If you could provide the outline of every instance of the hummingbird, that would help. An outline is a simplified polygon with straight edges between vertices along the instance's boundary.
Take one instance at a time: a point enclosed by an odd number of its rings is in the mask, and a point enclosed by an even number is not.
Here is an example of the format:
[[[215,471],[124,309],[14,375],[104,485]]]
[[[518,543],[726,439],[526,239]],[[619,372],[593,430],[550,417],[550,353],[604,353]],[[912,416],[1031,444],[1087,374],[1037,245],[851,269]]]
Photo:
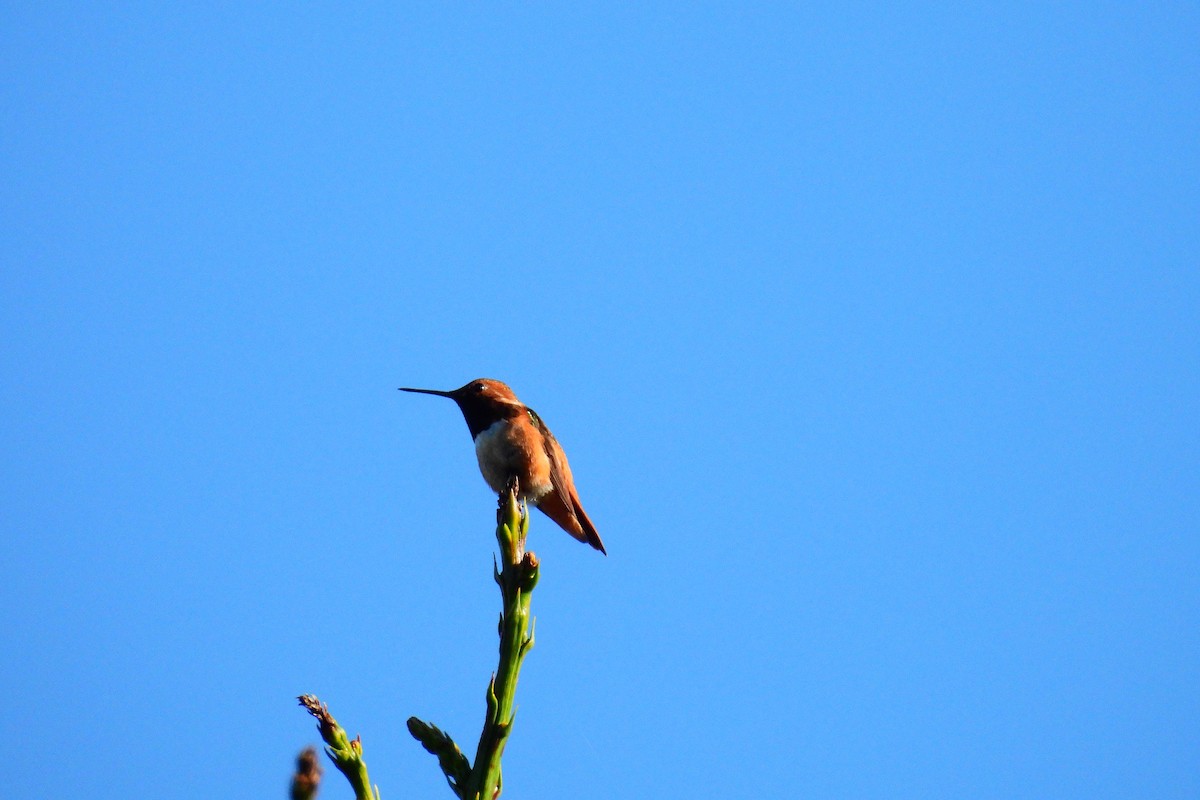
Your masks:
[[[518,479],[521,500],[531,502],[574,538],[606,554],[606,550],[592,522],[581,505],[564,451],[542,419],[531,409],[519,401],[514,392],[504,383],[490,379],[476,379],[458,389],[447,391],[401,387],[401,391],[436,395],[454,400],[461,411],[474,441],[478,463],[484,479],[493,491],[501,493],[512,476]]]

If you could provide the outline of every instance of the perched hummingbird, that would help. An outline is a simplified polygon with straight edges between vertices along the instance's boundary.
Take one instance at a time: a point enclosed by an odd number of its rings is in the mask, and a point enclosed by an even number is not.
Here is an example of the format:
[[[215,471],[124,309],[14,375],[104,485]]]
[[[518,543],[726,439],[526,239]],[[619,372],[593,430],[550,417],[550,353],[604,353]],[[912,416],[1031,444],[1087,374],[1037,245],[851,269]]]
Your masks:
[[[444,391],[401,387],[402,391],[429,394],[451,398],[459,405],[474,441],[478,463],[486,483],[498,494],[503,491],[510,477],[515,476],[519,482],[520,499],[531,502],[573,537],[606,554],[605,548],[594,526],[581,505],[564,451],[546,425],[534,411],[520,402],[512,390],[504,383],[489,379],[477,379],[456,390]]]

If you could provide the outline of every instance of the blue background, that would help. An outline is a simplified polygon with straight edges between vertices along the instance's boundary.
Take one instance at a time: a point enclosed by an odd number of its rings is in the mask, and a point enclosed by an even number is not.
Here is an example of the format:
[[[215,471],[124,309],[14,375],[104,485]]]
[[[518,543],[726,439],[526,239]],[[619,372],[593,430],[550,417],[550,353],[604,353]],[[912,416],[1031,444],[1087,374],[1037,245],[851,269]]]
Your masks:
[[[530,544],[543,560],[535,646],[522,675],[504,786],[509,797],[1194,798],[1200,795],[1200,425],[1200,145],[1200,12],[1194,4],[860,4],[436,5],[5,4],[0,25],[0,676],[3,797],[284,797],[294,755],[317,734],[293,696],[315,691],[364,746],[383,797],[449,797],[436,765],[403,728],[412,713],[446,728],[473,753],[496,649],[493,509],[460,414],[447,400],[397,393],[399,385],[453,388],[481,375],[505,380],[549,422],[570,455],[582,498],[611,551],[606,559],[535,516]],[[329,767],[323,797],[350,796]]]

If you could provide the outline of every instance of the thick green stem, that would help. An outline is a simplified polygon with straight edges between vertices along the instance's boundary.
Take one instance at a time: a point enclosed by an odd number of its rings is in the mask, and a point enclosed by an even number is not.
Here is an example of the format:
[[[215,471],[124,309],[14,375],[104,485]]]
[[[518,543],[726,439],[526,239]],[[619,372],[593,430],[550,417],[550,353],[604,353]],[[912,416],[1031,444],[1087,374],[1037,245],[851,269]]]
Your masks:
[[[503,562],[502,568],[494,573],[503,597],[503,611],[500,622],[500,648],[498,669],[489,682],[487,693],[487,712],[472,771],[469,797],[481,800],[491,800],[499,795],[501,784],[501,759],[515,713],[514,699],[520,667],[534,641],[530,611],[531,593],[538,580],[538,561],[534,553],[523,551],[529,523],[527,511],[517,503],[515,487],[502,495],[498,515],[497,537]]]
[[[462,800],[493,800],[499,795],[501,786],[501,759],[512,724],[515,711],[514,699],[520,666],[534,642],[529,597],[538,580],[538,560],[534,554],[524,550],[529,523],[527,511],[518,501],[518,488],[514,480],[499,499],[496,536],[499,543],[502,565],[494,564],[494,577],[501,590],[503,606],[499,627],[500,641],[499,664],[487,687],[485,721],[472,767],[449,735],[414,717],[408,720],[409,731],[431,753],[438,756],[439,763],[452,790]]]

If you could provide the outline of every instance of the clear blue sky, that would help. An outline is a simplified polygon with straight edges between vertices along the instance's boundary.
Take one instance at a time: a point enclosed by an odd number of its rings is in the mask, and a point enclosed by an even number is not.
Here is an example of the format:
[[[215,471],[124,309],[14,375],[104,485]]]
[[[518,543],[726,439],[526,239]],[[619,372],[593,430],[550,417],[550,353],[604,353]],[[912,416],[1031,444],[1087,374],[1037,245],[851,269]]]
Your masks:
[[[0,629],[2,797],[284,797],[293,756],[317,734],[293,696],[315,691],[363,742],[384,798],[450,797],[435,763],[403,728],[412,713],[441,725],[473,751],[494,654],[499,596],[491,580],[493,501],[478,473],[466,427],[450,402],[396,392],[401,384],[450,389],[480,375],[506,380],[556,431],[611,555],[605,559],[536,516],[530,545],[543,559],[535,649],[526,663],[506,765],[505,797],[1196,798],[1200,791],[1200,12],[1194,4],[655,4],[618,10],[597,5],[221,5],[6,4],[0,22]],[[323,798],[350,796],[331,769]]]

